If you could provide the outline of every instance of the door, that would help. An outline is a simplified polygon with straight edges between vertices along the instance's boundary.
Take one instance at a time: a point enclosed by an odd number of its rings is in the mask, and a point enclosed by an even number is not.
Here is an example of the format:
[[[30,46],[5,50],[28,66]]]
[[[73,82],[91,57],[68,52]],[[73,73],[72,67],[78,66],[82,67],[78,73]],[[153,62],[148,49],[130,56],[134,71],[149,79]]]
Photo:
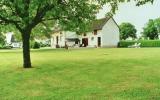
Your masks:
[[[57,35],[56,37],[56,42],[57,46],[59,42],[59,39]]]
[[[98,37],[98,47],[101,47],[101,37]]]
[[[88,46],[88,38],[83,38],[82,41],[82,43],[84,47]]]
[[[57,35],[56,40],[56,48],[60,48],[59,43],[59,37]]]

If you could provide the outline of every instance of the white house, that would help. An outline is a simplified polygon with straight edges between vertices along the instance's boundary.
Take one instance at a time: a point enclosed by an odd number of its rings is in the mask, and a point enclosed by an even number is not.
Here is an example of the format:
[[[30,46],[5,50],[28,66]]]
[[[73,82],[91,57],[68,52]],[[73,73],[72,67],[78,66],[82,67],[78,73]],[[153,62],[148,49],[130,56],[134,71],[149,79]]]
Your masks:
[[[14,35],[14,33],[13,32],[10,32],[6,33],[6,45],[12,46],[14,48],[21,48],[22,47],[22,43],[15,40]]]
[[[92,23],[90,31],[85,33],[81,35],[77,35],[76,32],[68,32],[58,31],[53,33],[55,34],[52,34],[51,43],[52,48],[61,47],[65,46],[65,42],[68,46],[75,46],[77,45],[85,47],[117,47],[119,41],[120,39],[119,33],[120,34],[118,25],[112,17],[107,17],[105,18],[96,20]]]

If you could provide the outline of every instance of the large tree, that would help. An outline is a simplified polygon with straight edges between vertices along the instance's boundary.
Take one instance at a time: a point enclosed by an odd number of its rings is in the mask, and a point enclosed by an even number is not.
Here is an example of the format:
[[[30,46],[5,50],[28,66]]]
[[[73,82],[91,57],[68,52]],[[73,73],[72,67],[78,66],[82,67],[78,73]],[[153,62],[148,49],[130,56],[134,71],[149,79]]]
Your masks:
[[[0,18],[0,24],[3,25],[14,25],[16,29],[18,29],[21,34],[23,43],[23,54],[24,68],[30,68],[31,66],[30,51],[29,42],[32,31],[36,26],[49,20],[54,20],[55,24],[58,24],[62,29],[66,30],[79,31],[80,27],[84,26],[93,19],[94,19],[97,12],[103,5],[107,3],[111,5],[112,11],[114,11],[118,8],[118,4],[121,2],[126,2],[131,0],[0,0],[0,13],[1,11]],[[153,2],[153,0],[135,0],[133,1],[137,2],[137,6],[138,6],[147,2]]]
[[[138,37],[136,35],[137,30],[136,30],[135,26],[130,23],[123,23],[119,26],[120,28],[120,39],[125,40],[128,38],[136,39],[134,38]]]
[[[143,37],[148,38],[152,40],[154,39],[158,39],[158,28],[157,28],[155,23],[154,20],[150,19],[146,25],[143,29],[143,33],[142,31]]]

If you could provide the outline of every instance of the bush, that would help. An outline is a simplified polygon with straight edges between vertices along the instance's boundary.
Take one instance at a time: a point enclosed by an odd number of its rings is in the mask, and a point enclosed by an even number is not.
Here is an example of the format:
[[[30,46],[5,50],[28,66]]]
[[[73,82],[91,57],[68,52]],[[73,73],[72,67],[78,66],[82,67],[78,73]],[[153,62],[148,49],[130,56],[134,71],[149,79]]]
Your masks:
[[[149,41],[145,40],[144,41],[140,41],[142,47],[160,47],[160,40],[147,40]]]
[[[12,49],[12,46],[4,46],[0,45],[0,49]]]
[[[34,42],[33,45],[33,49],[39,49],[40,47],[40,43],[36,42]]]
[[[135,41],[121,41],[118,43],[118,47],[127,47],[135,44],[137,42]]]
[[[144,47],[160,47],[160,40],[140,40],[136,41],[120,41],[118,47],[127,47],[135,44],[136,43],[141,43],[141,45],[139,46]]]
[[[3,47],[0,43],[0,49],[4,48]]]
[[[2,49],[12,49],[14,47],[10,46],[3,46]]]

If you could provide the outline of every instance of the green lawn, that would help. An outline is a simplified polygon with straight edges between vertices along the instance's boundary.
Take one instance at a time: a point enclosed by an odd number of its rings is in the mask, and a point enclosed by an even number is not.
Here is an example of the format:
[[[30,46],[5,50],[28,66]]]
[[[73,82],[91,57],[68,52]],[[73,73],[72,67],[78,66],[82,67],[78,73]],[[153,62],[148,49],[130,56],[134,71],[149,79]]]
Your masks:
[[[88,49],[62,50],[64,49],[54,50],[49,49],[47,50],[33,50],[31,53],[33,65],[34,68],[28,69],[22,69],[22,55],[21,50],[0,50],[0,100],[138,100],[160,100],[160,48],[151,48],[135,49],[131,48],[127,49],[110,49],[105,48],[101,49]]]

